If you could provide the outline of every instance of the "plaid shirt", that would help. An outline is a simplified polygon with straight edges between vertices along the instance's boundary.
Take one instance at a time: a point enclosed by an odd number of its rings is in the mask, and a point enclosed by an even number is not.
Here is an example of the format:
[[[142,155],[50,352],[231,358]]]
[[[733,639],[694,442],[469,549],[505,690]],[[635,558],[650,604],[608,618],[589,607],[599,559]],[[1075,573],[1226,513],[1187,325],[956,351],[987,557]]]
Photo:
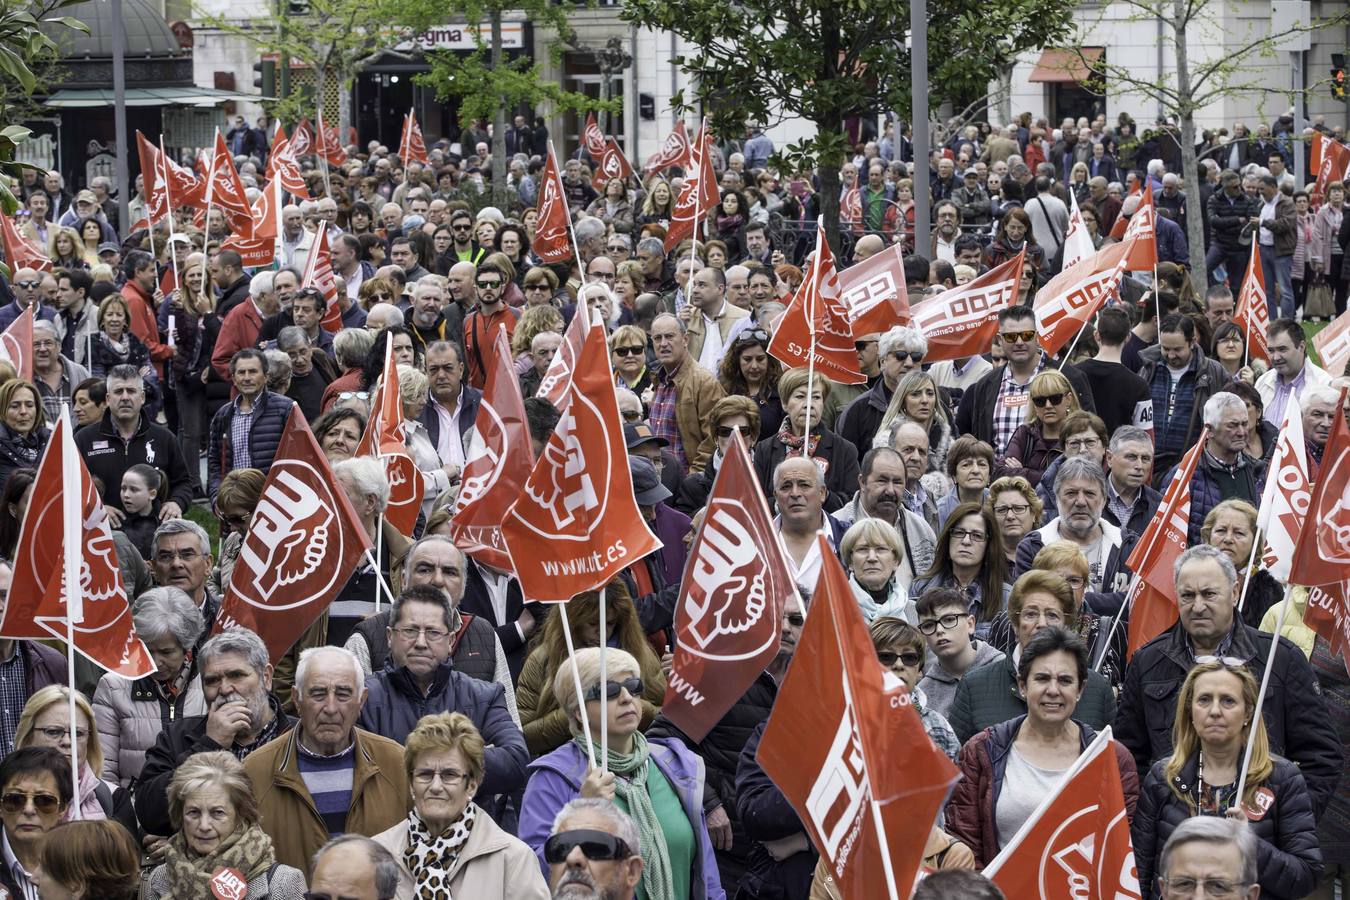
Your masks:
[[[1165,364],[1160,364],[1155,368],[1150,388],[1154,411],[1155,450],[1158,457],[1178,457],[1187,450],[1186,442],[1195,402],[1196,367],[1193,359],[1192,364],[1177,382],[1174,389],[1170,371]]]
[[[669,448],[679,461],[683,471],[688,471],[688,462],[676,417],[677,393],[673,378],[680,368],[671,373],[662,366],[656,369],[654,381],[655,385],[649,411],[649,422],[654,434],[669,441]],[[680,365],[687,364],[687,360]]]
[[[994,446],[997,457],[1002,460],[1008,444],[1015,430],[1026,421],[1027,409],[1030,400],[1029,387],[1031,378],[1024,384],[1019,384],[1014,380],[1011,366],[1005,364],[998,394],[995,399],[993,428]],[[1033,376],[1044,370],[1046,363],[1046,355],[1042,352]]]
[[[30,694],[27,688],[26,675],[19,642],[15,641],[10,659],[0,662],[0,753],[7,755],[12,751],[17,727],[17,720]]]
[[[244,412],[239,409],[239,402],[241,398],[236,398],[234,415],[231,419],[231,427],[230,431],[232,459],[232,469],[248,468],[252,466],[249,438],[253,421],[258,408],[257,397],[248,412]]]

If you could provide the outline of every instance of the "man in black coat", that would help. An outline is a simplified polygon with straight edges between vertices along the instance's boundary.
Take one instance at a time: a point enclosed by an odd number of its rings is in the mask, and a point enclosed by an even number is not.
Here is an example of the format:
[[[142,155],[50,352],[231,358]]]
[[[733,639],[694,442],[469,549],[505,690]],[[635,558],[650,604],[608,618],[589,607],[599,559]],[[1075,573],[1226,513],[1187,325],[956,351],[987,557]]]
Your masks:
[[[1239,585],[1236,570],[1224,552],[1205,544],[1187,549],[1179,559],[1177,589],[1181,621],[1142,647],[1130,660],[1120,695],[1113,735],[1134,754],[1142,780],[1153,762],[1172,752],[1172,731],[1178,694],[1189,669],[1202,657],[1218,657],[1227,663],[1245,666],[1260,681],[1275,637],[1244,624],[1236,614]],[[1262,711],[1271,752],[1297,763],[1309,789],[1315,814],[1321,816],[1341,778],[1343,750],[1307,658],[1294,643],[1280,636]]]

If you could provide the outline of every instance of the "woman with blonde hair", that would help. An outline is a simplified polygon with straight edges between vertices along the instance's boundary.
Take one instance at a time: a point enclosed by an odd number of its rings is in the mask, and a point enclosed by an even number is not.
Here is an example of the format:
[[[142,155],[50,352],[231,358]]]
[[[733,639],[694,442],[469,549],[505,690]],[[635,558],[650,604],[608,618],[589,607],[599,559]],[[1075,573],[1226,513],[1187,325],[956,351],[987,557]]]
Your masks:
[[[898,532],[891,524],[879,518],[865,517],[851,525],[840,540],[839,554],[849,574],[849,583],[866,621],[870,623],[880,617],[895,617],[913,625],[918,623],[910,593],[910,567],[900,565],[905,560],[904,547]]]
[[[986,503],[998,524],[1002,550],[1007,563],[1006,571],[1014,572],[1016,549],[1022,538],[1043,524],[1044,504],[1028,481],[1020,476],[1007,476],[996,479],[990,486]]]
[[[49,229],[47,245],[48,256],[55,269],[88,269],[98,262],[97,257],[88,251],[79,233],[73,228],[61,226]]]
[[[1302,898],[1317,887],[1323,868],[1311,796],[1297,765],[1271,753],[1263,719],[1254,717],[1259,689],[1256,677],[1238,660],[1199,656],[1180,689],[1174,718],[1172,754],[1154,763],[1143,783],[1130,831],[1144,900],[1155,897],[1160,856],[1169,836],[1185,820],[1196,815],[1223,816],[1247,823],[1257,842],[1257,871],[1261,898]],[[1236,795],[1246,749],[1252,751],[1241,798]]]
[[[1251,627],[1258,627],[1267,611],[1282,600],[1285,588],[1259,563],[1266,549],[1259,533],[1257,508],[1237,497],[1219,502],[1206,516],[1201,527],[1201,541],[1223,551],[1237,570],[1239,582],[1245,585],[1245,595],[1240,602],[1242,619]],[[1246,572],[1250,561],[1255,566],[1248,579]]]
[[[947,410],[941,401],[938,387],[932,376],[916,368],[900,378],[873,440],[873,447],[892,447],[896,430],[905,422],[913,422],[921,426],[929,436],[929,456],[927,472],[938,474],[929,492],[941,497],[950,490],[950,481],[945,474],[947,457],[953,441],[954,429]]]
[[[562,616],[554,611],[546,619],[534,646],[522,668],[517,685],[517,704],[526,741],[532,757],[547,753],[569,741],[568,717],[554,692],[552,677],[564,664],[568,656]],[[660,662],[643,632],[627,588],[622,581],[616,580],[607,585],[605,644],[630,654],[637,662],[644,688],[638,698],[641,714],[640,728],[646,729],[658,712],[665,693],[666,681]],[[577,649],[600,646],[598,592],[591,591],[575,596],[567,605],[567,620],[571,627],[572,645]]]
[[[533,369],[534,361],[531,353],[532,343],[536,335],[545,332],[562,333],[565,325],[561,312],[551,306],[545,305],[525,306],[516,324],[515,331],[511,338],[510,345],[517,376],[521,376]]]
[[[1067,415],[1081,408],[1077,394],[1067,378],[1059,370],[1047,369],[1032,377],[1028,390],[1028,409],[1025,422],[1014,431],[994,474],[999,477],[1015,475],[1024,477],[1033,486],[1037,485],[1043,473],[1062,452],[1060,436]]]
[[[668,181],[659,176],[654,176],[647,184],[646,196],[636,221],[639,226],[654,223],[664,225],[670,221],[672,217],[675,199],[671,186]]]
[[[616,269],[616,278],[614,288],[615,294],[623,308],[630,310],[634,308],[636,299],[644,291],[646,280],[643,263],[635,259],[629,259],[619,263]]]
[[[625,388],[640,397],[652,386],[655,377],[647,357],[647,335],[639,326],[629,324],[617,326],[608,338],[611,361],[614,370],[616,387]]]

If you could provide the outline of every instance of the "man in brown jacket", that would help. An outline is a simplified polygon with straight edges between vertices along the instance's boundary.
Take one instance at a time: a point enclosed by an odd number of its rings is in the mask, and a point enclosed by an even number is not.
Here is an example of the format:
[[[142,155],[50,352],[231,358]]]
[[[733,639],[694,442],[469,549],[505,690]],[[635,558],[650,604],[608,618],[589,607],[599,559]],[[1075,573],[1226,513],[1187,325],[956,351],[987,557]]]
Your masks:
[[[684,473],[701,471],[712,450],[712,436],[708,429],[708,416],[714,404],[725,396],[725,391],[714,375],[698,363],[689,353],[689,336],[686,325],[674,315],[662,314],[653,321],[651,336],[654,351],[659,363],[650,405],[649,421],[654,433],[670,442],[670,448],[680,462]]]
[[[245,760],[245,769],[251,780],[263,826],[273,841],[277,861],[308,872],[312,857],[332,837],[346,832],[374,836],[400,821],[407,815],[410,796],[400,744],[354,727],[365,699],[364,676],[356,658],[346,649],[325,646],[304,651],[300,656],[295,695],[300,718],[297,728],[258,749]]]

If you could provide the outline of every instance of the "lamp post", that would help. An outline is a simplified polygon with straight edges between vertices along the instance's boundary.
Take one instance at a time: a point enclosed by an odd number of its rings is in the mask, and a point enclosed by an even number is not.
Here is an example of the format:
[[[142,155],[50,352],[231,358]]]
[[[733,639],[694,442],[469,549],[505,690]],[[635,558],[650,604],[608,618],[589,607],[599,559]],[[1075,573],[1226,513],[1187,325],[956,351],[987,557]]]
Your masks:
[[[123,228],[130,228],[127,155],[129,151],[126,116],[125,80],[125,34],[123,24],[122,0],[110,0],[112,41],[115,132],[117,151],[114,155],[117,198],[118,202],[119,222]],[[150,186],[147,181],[147,195]]]

